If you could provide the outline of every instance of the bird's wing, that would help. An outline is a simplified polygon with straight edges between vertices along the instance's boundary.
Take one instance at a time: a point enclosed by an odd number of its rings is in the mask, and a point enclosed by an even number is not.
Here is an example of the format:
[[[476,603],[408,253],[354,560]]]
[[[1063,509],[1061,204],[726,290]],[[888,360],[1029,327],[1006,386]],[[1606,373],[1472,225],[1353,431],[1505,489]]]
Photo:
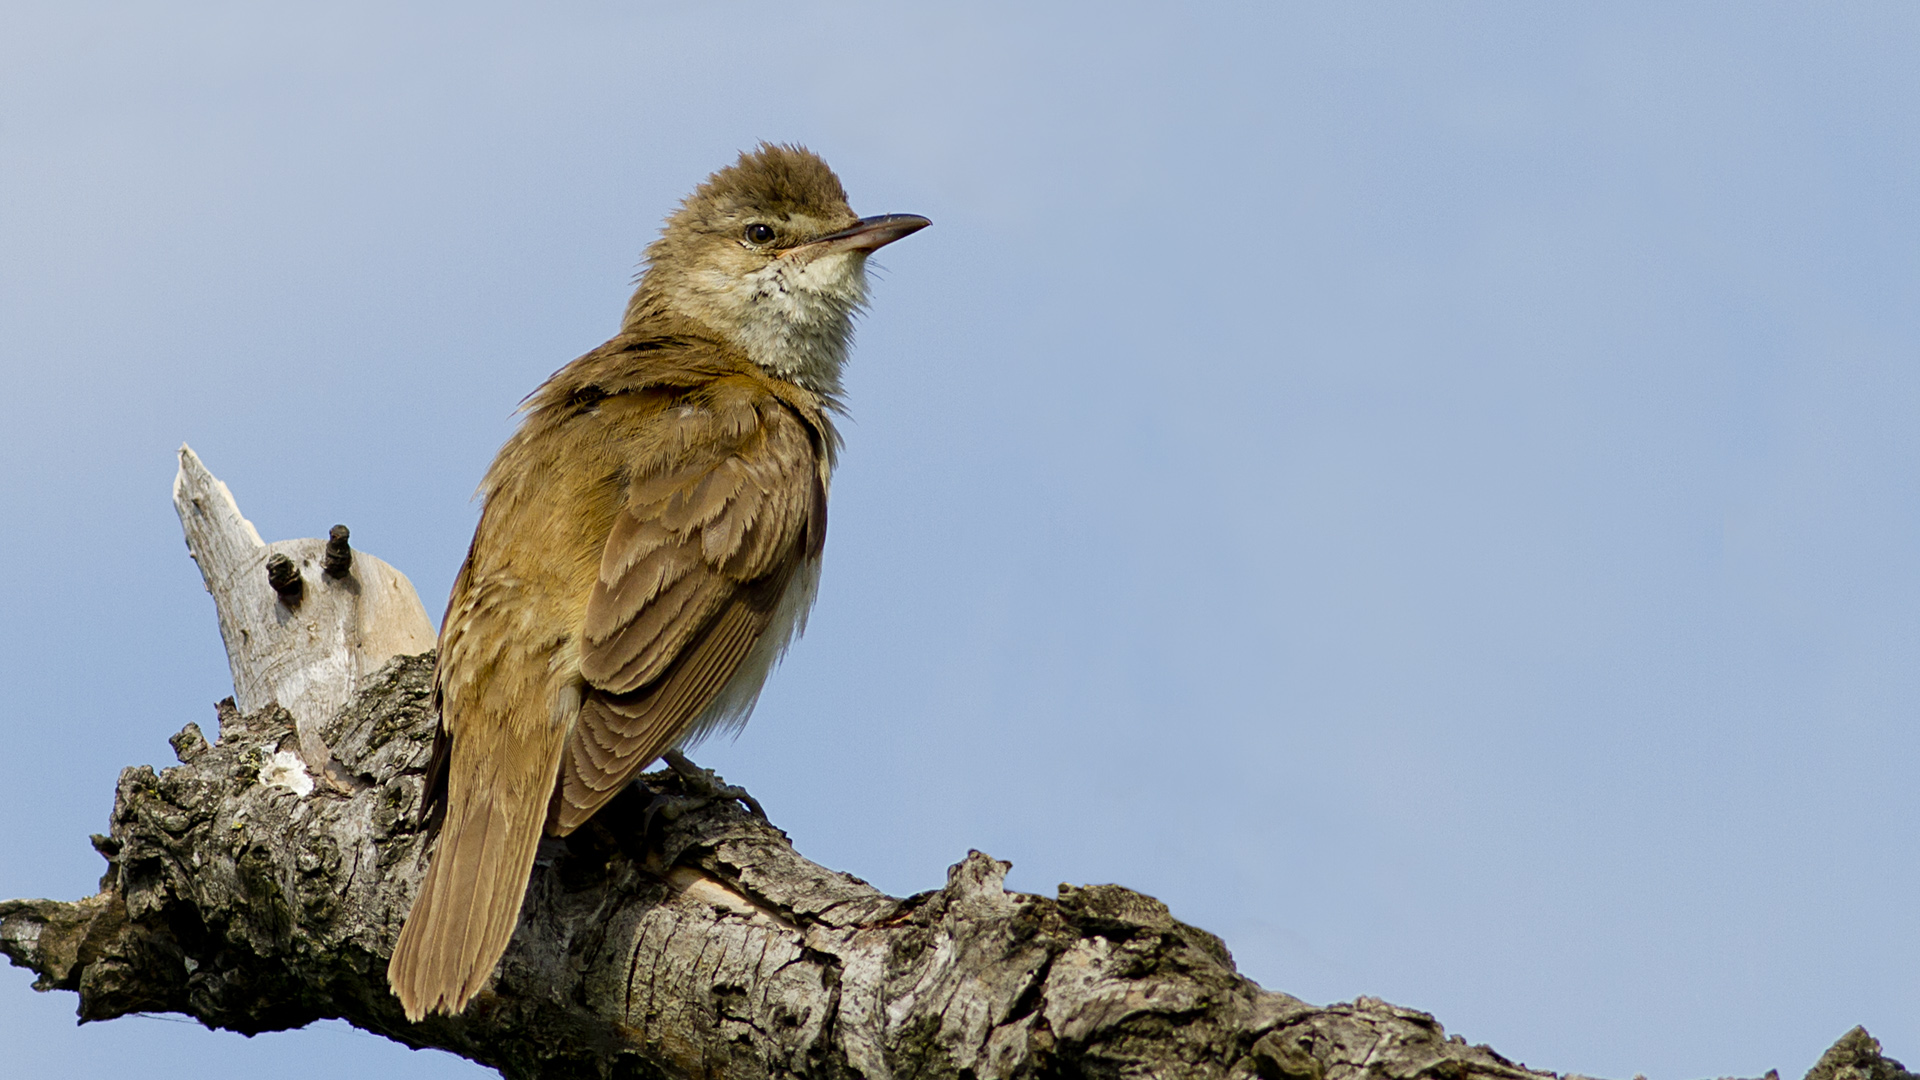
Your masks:
[[[764,632],[802,560],[818,552],[824,529],[825,493],[814,436],[802,418],[768,394],[672,409],[661,417],[674,425],[669,437],[650,440],[649,458],[634,462],[623,505],[608,536],[581,630],[580,670],[588,686],[564,756],[551,829],[563,834],[586,820],[637,771],[679,741],[716,698]]]

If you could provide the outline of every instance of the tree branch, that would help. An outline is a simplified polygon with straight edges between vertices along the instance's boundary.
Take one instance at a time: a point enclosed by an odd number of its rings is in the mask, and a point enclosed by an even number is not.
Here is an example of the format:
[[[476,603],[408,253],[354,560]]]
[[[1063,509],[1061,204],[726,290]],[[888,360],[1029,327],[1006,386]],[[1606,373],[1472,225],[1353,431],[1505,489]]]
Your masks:
[[[433,728],[430,654],[393,661],[322,733],[352,790],[295,792],[274,757],[294,735],[290,716],[275,705],[245,717],[223,702],[220,741],[210,746],[192,724],[173,739],[181,766],[122,772],[109,836],[95,839],[110,863],[100,894],[78,902],[16,901],[0,905],[0,950],[40,974],[37,988],[77,990],[84,1021],[147,1011],[181,1011],[212,1027],[255,1033],[336,1017],[415,1046],[438,1046],[518,1076],[971,1076],[1106,1075],[1320,1077],[1364,1071],[1380,1076],[1533,1077],[1494,1053],[1446,1038],[1430,1016],[1372,1000],[1320,1010],[1241,978],[1217,938],[1174,920],[1157,900],[1112,885],[1064,889],[1057,900],[1004,891],[1006,865],[974,852],[952,869],[946,888],[900,900],[801,858],[780,832],[727,802],[648,820],[645,792],[631,791],[573,838],[544,845],[521,924],[494,986],[461,1016],[408,1025],[384,984],[384,965],[424,866],[425,838],[413,825]],[[646,778],[658,795],[685,797],[679,776],[667,771]]]
[[[216,616],[229,659],[238,709],[250,713],[276,701],[293,716],[297,735],[284,750],[299,757],[314,779],[329,783],[328,750],[318,732],[356,693],[363,680],[394,656],[421,652],[435,646],[434,629],[407,576],[376,557],[351,550],[346,526],[335,526],[328,540],[308,538],[265,543],[241,511],[227,486],[212,475],[189,446],[180,446],[172,496],[188,548],[215,603]]]
[[[1320,1008],[1244,979],[1217,937],[1175,920],[1158,900],[1117,886],[1062,887],[1057,899],[1005,891],[1006,864],[969,852],[939,890],[899,899],[800,857],[780,831],[728,801],[705,799],[677,772],[650,773],[569,838],[542,843],[520,924],[493,983],[462,1014],[409,1025],[384,983],[387,959],[424,870],[429,838],[415,824],[433,732],[431,654],[396,657],[375,670],[320,663],[358,688],[311,736],[330,751],[322,784],[308,774],[294,715],[273,699],[244,714],[229,700],[218,706],[219,741],[210,745],[192,723],[172,739],[179,766],[121,772],[109,833],[92,839],[109,864],[98,894],[79,901],[0,901],[0,952],[38,974],[35,989],[76,991],[83,1022],[162,1010],[249,1034],[335,1017],[415,1047],[439,1047],[520,1077],[1138,1077],[1308,1080],[1547,1077],[1445,1033],[1432,1016],[1371,998]],[[1828,1052],[1809,1080],[1915,1080],[1858,1028]],[[269,606],[257,535],[233,562],[259,581],[213,593]],[[230,496],[208,475],[202,485],[243,525]]]

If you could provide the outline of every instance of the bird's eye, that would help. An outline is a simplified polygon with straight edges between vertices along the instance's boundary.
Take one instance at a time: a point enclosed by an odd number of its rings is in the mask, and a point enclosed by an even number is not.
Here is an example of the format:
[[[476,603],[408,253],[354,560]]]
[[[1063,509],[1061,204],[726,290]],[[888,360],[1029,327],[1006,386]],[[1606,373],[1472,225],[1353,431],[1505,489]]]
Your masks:
[[[775,230],[770,226],[763,223],[754,223],[746,226],[744,233],[746,239],[751,243],[758,245],[763,245],[771,242],[775,237]]]

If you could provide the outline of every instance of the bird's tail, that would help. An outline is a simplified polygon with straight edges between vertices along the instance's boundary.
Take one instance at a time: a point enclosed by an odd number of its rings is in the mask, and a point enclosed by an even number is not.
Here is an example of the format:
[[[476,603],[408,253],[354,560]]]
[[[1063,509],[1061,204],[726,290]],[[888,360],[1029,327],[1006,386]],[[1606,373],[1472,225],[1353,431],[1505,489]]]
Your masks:
[[[558,763],[550,758],[543,773],[522,777],[496,777],[491,785],[472,783],[473,771],[461,768],[460,747],[456,740],[447,811],[436,850],[390,960],[387,979],[410,1021],[417,1022],[434,1010],[455,1014],[484,986],[511,939],[521,911]]]

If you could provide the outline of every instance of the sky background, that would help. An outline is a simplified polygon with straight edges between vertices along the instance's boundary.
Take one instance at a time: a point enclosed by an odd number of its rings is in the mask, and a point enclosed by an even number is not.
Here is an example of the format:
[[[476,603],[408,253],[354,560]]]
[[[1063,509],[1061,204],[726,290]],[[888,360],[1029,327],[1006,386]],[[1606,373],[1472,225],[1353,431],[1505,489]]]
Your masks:
[[[1920,462],[1920,9],[1908,3],[1127,5],[649,5],[11,3],[0,16],[0,731],[0,897],[88,894],[119,768],[172,762],[166,738],[231,691],[215,620],[168,500],[176,446],[190,441],[269,541],[351,525],[355,544],[408,572],[437,619],[477,515],[470,496],[526,391],[615,330],[641,250],[680,196],[758,139],[804,142],[836,166],[858,211],[926,213],[936,225],[885,252],[855,352],[820,607],[743,737],[694,755],[754,792],[807,855],[899,894],[934,888],[969,847],[1012,861],[1011,888],[1119,881],[1225,938],[1248,976],[1317,1003],[1381,995],[1535,1067],[1613,1077],[1799,1076],[1848,1027],[1864,1023],[1895,1058],[1920,1059]],[[36,995],[12,968],[0,972],[0,1071],[24,1077],[483,1077],[480,1067],[331,1024],[250,1039],[160,1017],[74,1027],[72,994]]]

